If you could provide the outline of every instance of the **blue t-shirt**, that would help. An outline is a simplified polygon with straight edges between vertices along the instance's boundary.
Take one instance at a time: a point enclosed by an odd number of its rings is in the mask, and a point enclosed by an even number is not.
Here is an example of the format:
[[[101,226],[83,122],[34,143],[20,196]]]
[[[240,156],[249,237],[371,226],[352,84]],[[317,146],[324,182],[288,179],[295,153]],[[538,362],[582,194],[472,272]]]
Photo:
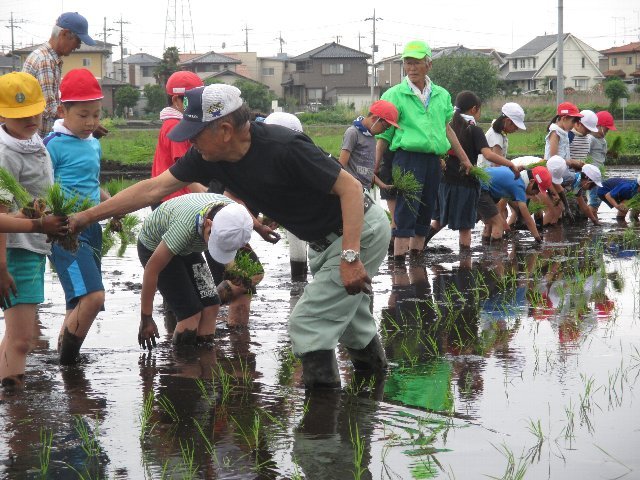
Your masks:
[[[628,179],[616,177],[614,178],[610,178],[603,181],[603,186],[598,188],[597,193],[598,197],[604,200],[604,196],[608,193],[610,193],[613,189],[622,184],[631,182],[635,184],[635,181],[631,179]]]
[[[482,189],[487,190],[494,199],[506,198],[520,202],[526,202],[526,195],[525,191],[526,187],[522,178],[515,179],[513,171],[505,166],[499,166],[486,169],[486,170],[492,178],[488,187],[482,186]]]
[[[638,184],[635,180],[631,180],[619,184],[616,186],[609,192],[612,198],[614,198],[618,202],[631,199],[638,191]]]
[[[72,196],[78,194],[81,200],[88,198],[95,204],[100,203],[100,184],[99,180],[100,172],[101,146],[96,138],[83,139],[70,135],[58,132],[52,132],[45,138],[44,142],[51,157],[55,181],[60,184],[67,195]]]

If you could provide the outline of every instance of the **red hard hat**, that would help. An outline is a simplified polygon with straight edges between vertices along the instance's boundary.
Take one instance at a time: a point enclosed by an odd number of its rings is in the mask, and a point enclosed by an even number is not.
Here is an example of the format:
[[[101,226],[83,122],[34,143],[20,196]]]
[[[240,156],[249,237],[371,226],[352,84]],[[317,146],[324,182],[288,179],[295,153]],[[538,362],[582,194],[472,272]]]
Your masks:
[[[77,102],[98,100],[103,98],[103,94],[100,86],[95,76],[87,69],[82,68],[77,69],[73,69],[66,73],[61,82],[59,88],[60,101],[62,102],[79,101]]]
[[[371,105],[369,109],[370,112],[375,115],[397,128],[399,128],[398,121],[398,111],[394,104],[388,101],[384,100],[378,100]]]
[[[179,71],[172,74],[169,78],[166,84],[166,93],[169,95],[184,95],[185,91],[198,87],[204,86],[203,82],[197,74],[189,71]]]
[[[601,111],[596,113],[598,121],[598,126],[606,127],[610,130],[617,130],[614,124],[614,120],[612,114],[607,111]]]

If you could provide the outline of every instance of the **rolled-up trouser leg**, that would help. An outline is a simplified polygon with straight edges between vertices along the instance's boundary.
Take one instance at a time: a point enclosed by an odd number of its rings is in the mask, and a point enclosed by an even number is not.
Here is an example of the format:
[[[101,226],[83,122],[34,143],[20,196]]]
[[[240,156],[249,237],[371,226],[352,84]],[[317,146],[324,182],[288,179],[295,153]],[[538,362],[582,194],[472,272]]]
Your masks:
[[[338,237],[324,252],[309,251],[310,267],[314,277],[312,282],[306,286],[304,292],[290,316],[289,331],[294,353],[299,356],[307,352],[322,350],[334,350],[340,340],[346,347],[361,349],[368,345],[377,332],[376,324],[370,309],[371,298],[365,293],[348,295],[343,285],[340,273],[340,254],[342,250],[342,237]],[[373,205],[364,216],[361,238],[360,257],[369,276],[374,276],[386,255],[390,235],[388,219],[381,207]]]

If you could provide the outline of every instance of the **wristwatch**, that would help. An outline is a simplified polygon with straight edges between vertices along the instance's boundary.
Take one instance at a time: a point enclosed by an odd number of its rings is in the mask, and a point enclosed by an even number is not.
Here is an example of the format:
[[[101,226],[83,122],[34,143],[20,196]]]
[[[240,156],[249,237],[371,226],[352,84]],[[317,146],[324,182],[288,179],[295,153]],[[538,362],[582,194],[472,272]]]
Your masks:
[[[360,253],[356,251],[351,249],[341,251],[340,259],[350,264],[354,262],[359,259],[360,255]]]

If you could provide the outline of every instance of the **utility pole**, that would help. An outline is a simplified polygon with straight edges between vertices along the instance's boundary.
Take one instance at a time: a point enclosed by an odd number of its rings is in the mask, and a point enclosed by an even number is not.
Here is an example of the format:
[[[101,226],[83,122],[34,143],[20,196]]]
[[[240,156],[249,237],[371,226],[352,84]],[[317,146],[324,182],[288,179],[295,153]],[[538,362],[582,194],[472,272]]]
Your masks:
[[[120,20],[115,22],[120,24],[120,51],[121,55],[120,62],[120,79],[123,83],[124,81],[124,63],[123,59],[124,55],[123,36],[123,24],[129,24],[130,22],[123,21],[122,16],[121,16]]]
[[[245,24],[245,28],[242,30],[245,31],[245,52],[248,52],[249,50],[248,36],[248,32],[253,29],[248,28],[247,24]]]
[[[108,35],[107,32],[116,31],[115,29],[111,28],[107,28],[107,17],[104,17],[103,28],[103,42],[105,45],[106,48],[107,39]]]
[[[564,101],[564,86],[563,63],[563,43],[564,39],[563,28],[563,0],[558,0],[558,26],[557,49],[557,79],[556,83],[557,97],[557,103],[558,105]]]
[[[283,51],[283,44],[286,43],[284,39],[282,38],[281,31],[279,33],[279,37],[278,37],[274,40],[278,40],[280,45],[280,52],[282,55]]]
[[[371,83],[371,94],[370,92],[371,100],[372,104],[374,100],[374,91],[376,80],[375,54],[377,50],[376,39],[375,41],[376,35],[376,20],[382,20],[382,18],[376,17],[375,8],[373,12],[373,17],[366,18],[365,21],[372,20],[373,24],[373,36],[372,53],[371,64],[372,68]]]
[[[395,43],[393,44],[394,46],[394,56],[397,55],[397,47],[403,45],[400,43]]]
[[[339,35],[336,35],[336,43],[338,44],[340,43],[340,39],[343,37]]]
[[[14,36],[14,28],[20,28],[16,25],[19,23],[25,23],[25,20],[16,20],[13,16],[13,12],[11,12],[9,25],[6,26],[6,28],[10,28],[11,32],[11,48],[12,68],[12,72],[17,70],[16,62],[17,58],[14,52],[15,47]]]

